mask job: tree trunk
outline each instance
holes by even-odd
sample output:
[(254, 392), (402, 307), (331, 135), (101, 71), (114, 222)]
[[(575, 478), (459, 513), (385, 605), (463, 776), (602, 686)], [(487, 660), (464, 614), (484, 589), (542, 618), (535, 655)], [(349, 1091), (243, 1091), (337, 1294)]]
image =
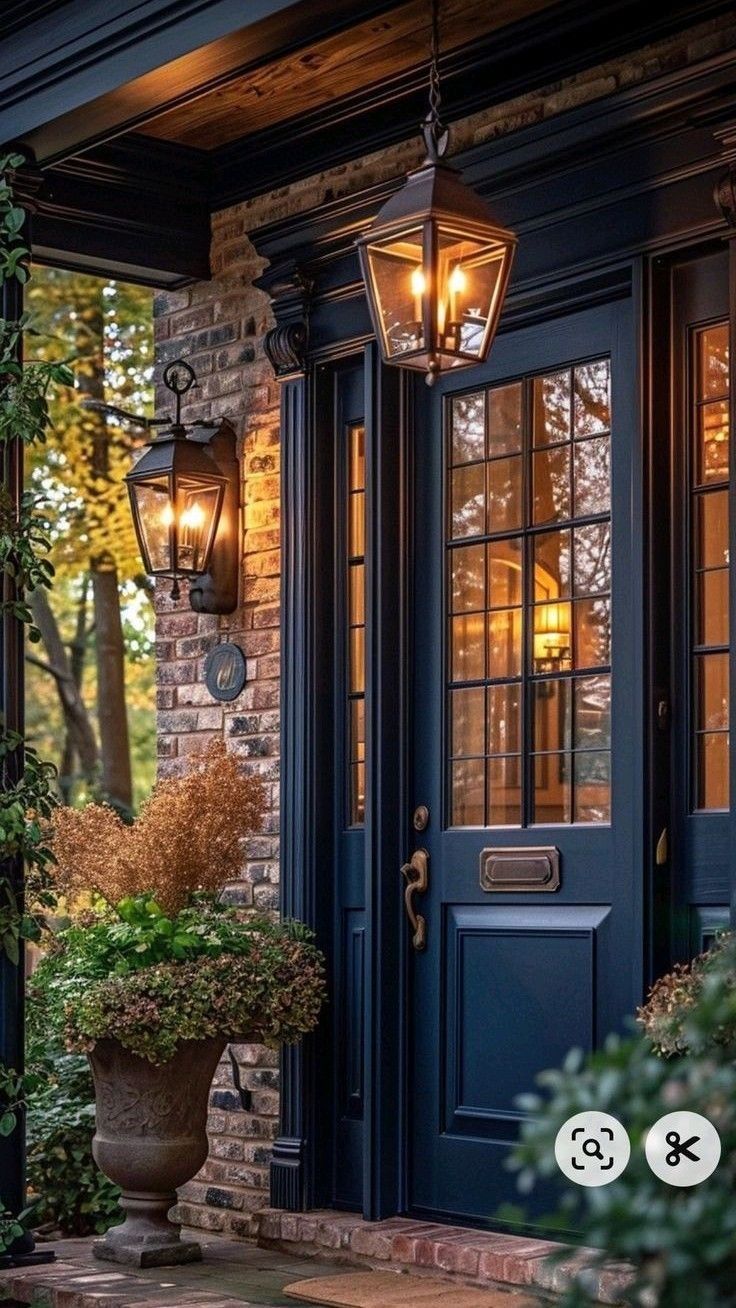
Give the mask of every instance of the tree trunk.
[[(96, 630), (97, 704), (102, 766), (102, 787), (106, 798), (115, 806), (128, 811), (132, 809), (132, 777), (126, 705), (124, 647), (116, 564), (109, 554), (91, 560), (91, 580)], [(80, 317), (78, 331), (80, 362), (76, 371), (78, 389), (84, 397), (101, 402), (105, 401), (104, 338), (104, 317), (100, 285), (98, 300), (87, 307)], [(89, 457), (93, 477), (105, 481), (110, 476), (110, 438), (104, 410), (84, 410), (83, 425), (89, 440)], [(93, 498), (89, 510), (95, 508)]]
[(81, 774), (89, 781), (95, 780), (98, 761), (97, 745), (92, 724), (71, 670), (70, 662), (45, 590), (40, 588), (30, 593), (29, 602), (35, 623), (41, 635), (48, 662), (33, 660), (54, 677), (68, 733), (79, 761)]
[(114, 561), (108, 558), (93, 561), (92, 577), (96, 642), (97, 680), (97, 708), (102, 764), (102, 787), (108, 800), (116, 807), (130, 811), (132, 807), (132, 775), (125, 693), (124, 650), (117, 572)]
[[(87, 621), (89, 577), (85, 575), (79, 600), (77, 606), (77, 611), (75, 635), (69, 646), (69, 663), (72, 678), (81, 698), (88, 639)], [(73, 736), (67, 727), (59, 769), (59, 786), (65, 804), (71, 803), (73, 781), (76, 762), (76, 752)]]

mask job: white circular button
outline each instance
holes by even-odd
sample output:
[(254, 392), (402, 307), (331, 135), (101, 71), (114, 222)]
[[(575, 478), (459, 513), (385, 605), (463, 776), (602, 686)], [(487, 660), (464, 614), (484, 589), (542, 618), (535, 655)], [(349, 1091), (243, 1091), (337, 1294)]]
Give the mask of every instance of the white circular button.
[(658, 1178), (673, 1186), (688, 1187), (701, 1183), (713, 1173), (718, 1164), (721, 1154), (721, 1142), (717, 1131), (708, 1119), (697, 1113), (682, 1110), (669, 1113), (660, 1118), (648, 1132), (645, 1143), (645, 1153), (650, 1168)]
[(629, 1138), (625, 1128), (616, 1118), (603, 1112), (589, 1110), (577, 1114), (568, 1119), (559, 1130), (555, 1142), (555, 1158), (560, 1169), (568, 1179), (581, 1186), (594, 1187), (606, 1185), (617, 1179), (624, 1171), (629, 1161), (631, 1149)]

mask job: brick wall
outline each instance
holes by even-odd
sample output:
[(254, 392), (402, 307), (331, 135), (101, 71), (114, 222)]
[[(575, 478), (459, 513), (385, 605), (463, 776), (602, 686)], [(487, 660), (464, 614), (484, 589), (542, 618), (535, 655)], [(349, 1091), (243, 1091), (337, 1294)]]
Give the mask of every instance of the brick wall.
[[(184, 421), (228, 416), (238, 432), (243, 475), (241, 493), (243, 512), (242, 608), (230, 618), (193, 614), (185, 592), (179, 604), (172, 604), (165, 584), (158, 587), (156, 637), (159, 774), (171, 776), (185, 769), (188, 753), (219, 737), (267, 782), (267, 809), (263, 832), (248, 842), (242, 880), (228, 892), (232, 902), (265, 910), (278, 907), (279, 585), (279, 503), (278, 390), (262, 348), (263, 335), (272, 322), (267, 298), (250, 284), (263, 267), (243, 233), (243, 222), (224, 213), (213, 220), (213, 281), (157, 296), (154, 304), (157, 378), (167, 363), (182, 354), (194, 367), (199, 383), (183, 413)], [(227, 1057), (218, 1070), (210, 1104), (211, 1155), (200, 1175), (180, 1193), (182, 1219), (207, 1229), (249, 1234), (248, 1213), (267, 1201), (269, 1149), (277, 1127), (277, 1054), (260, 1046), (234, 1046), (247, 1106), (245, 1110)], [(223, 634), (244, 648), (249, 678), (239, 698), (228, 706), (213, 702), (203, 682), (203, 659)], [(166, 410), (168, 395), (157, 391), (157, 408)]]
[[(230, 619), (194, 615), (185, 598), (175, 607), (163, 592), (157, 599), (158, 710), (160, 773), (169, 776), (184, 768), (189, 751), (218, 735), (267, 781), (269, 800), (264, 832), (250, 841), (241, 881), (229, 891), (234, 902), (271, 909), (278, 903), (279, 571), (279, 489), (278, 392), (261, 341), (272, 322), (267, 298), (251, 284), (263, 267), (248, 238), (249, 231), (407, 171), (418, 163), (423, 153), (417, 138), (220, 212), (213, 219), (212, 280), (181, 291), (159, 294), (155, 304), (157, 375), (169, 360), (183, 354), (198, 372), (199, 388), (184, 411), (184, 420), (226, 416), (236, 425), (242, 449), (244, 523), (242, 608)], [(248, 1105), (244, 1108), (227, 1058), (217, 1072), (210, 1113), (211, 1153), (202, 1173), (180, 1193), (181, 1216), (189, 1225), (241, 1235), (251, 1234), (250, 1213), (267, 1202), (268, 1149), (277, 1129), (278, 1077), (276, 1054), (259, 1046), (237, 1046), (234, 1051)], [(736, 45), (736, 21), (726, 18), (708, 21), (674, 38), (475, 115), (453, 126), (453, 149), (466, 149), (624, 88), (708, 58)], [(204, 656), (223, 632), (240, 644), (248, 657), (248, 681), (238, 701), (226, 707), (213, 704), (202, 682)]]

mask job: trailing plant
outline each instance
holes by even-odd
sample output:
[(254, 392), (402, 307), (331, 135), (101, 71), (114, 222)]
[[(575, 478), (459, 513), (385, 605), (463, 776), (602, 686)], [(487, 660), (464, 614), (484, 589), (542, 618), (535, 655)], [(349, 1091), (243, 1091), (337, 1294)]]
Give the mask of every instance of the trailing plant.
[[(19, 961), (19, 939), (38, 935), (38, 916), (54, 902), (48, 872), (51, 857), (38, 820), (48, 818), (55, 803), (53, 770), (4, 723), (0, 729), (0, 864), (4, 869), (0, 877), (0, 947), (13, 964)], [(27, 316), (15, 321), (0, 318), (0, 453), (4, 454), (12, 443), (28, 446), (44, 442), (48, 418), (48, 395), (53, 384), (73, 385), (73, 375), (65, 363), (21, 362), (23, 339), (27, 332)], [(37, 498), (26, 491), (19, 506), (14, 504), (6, 486), (0, 495), (0, 577), (2, 581), (1, 616), (24, 624), (32, 641), (40, 639), (23, 592), (52, 585), (53, 569), (47, 557), (50, 547), (48, 528)], [(22, 285), (27, 279), (29, 250), (22, 237), (26, 213), (15, 201), (12, 179), (25, 160), (21, 154), (9, 153), (0, 159), (0, 288), (13, 279)], [(21, 859), (27, 867), (26, 899), (32, 911), (24, 912), (12, 870)]]
[[(618, 1180), (600, 1188), (565, 1187), (556, 1221), (562, 1229), (578, 1231), (585, 1244), (600, 1251), (586, 1261), (592, 1266), (609, 1261), (630, 1263), (634, 1280), (626, 1292), (626, 1303), (648, 1308), (734, 1308), (736, 1298), (736, 939), (724, 938), (712, 952), (657, 983), (639, 1016), (640, 1034), (629, 1040), (611, 1038), (602, 1050), (587, 1057), (574, 1050), (560, 1069), (545, 1072), (539, 1079), (543, 1095), (523, 1096), (518, 1103), (533, 1116), (524, 1128), (514, 1161), (522, 1191), (529, 1192), (541, 1181), (560, 1183), (554, 1156), (555, 1137), (566, 1119), (588, 1108), (608, 1112), (624, 1123), (633, 1149), (626, 1170)], [(659, 1180), (647, 1165), (644, 1149), (646, 1134), (661, 1115), (684, 1108), (706, 1116), (719, 1132), (722, 1148), (720, 1164), (707, 1181), (690, 1189), (670, 1186)], [(591, 1304), (586, 1271), (580, 1271), (559, 1301), (567, 1308)]]
[[(0, 724), (0, 949), (14, 966), (20, 963), (20, 938), (37, 938), (40, 928), (39, 916), (55, 902), (49, 874), (51, 855), (43, 835), (42, 822), (50, 817), (55, 803), (54, 772), (4, 719)], [(23, 342), (29, 323), (24, 314), (17, 322), (0, 317), (0, 457), (7, 468), (8, 449), (16, 443), (23, 447), (45, 442), (50, 388), (56, 384), (73, 385), (73, 374), (64, 363), (22, 362)], [(23, 624), (32, 642), (39, 639), (24, 592), (51, 586), (53, 570), (48, 557), (51, 542), (38, 499), (26, 491), (16, 506), (5, 483), (0, 494), (0, 619)], [(12, 280), (23, 286), (28, 277), (27, 264), (30, 252), (22, 237), (26, 213), (15, 201), (12, 177), (25, 161), (22, 155), (11, 152), (0, 158), (0, 290)], [(0, 1134), (8, 1135), (18, 1128), (27, 1096), (36, 1088), (32, 1073), (24, 1077), (0, 1064)], [(0, 1251), (5, 1251), (23, 1234), (31, 1217), (29, 1211), (16, 1216), (3, 1211), (0, 1215)], [(25, 888), (21, 886), (17, 868), (26, 866)]]

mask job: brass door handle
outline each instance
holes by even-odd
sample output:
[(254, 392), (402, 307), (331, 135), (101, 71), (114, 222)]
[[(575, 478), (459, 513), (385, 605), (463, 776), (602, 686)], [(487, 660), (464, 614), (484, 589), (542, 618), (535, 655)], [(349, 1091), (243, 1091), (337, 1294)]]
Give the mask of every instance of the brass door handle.
[(426, 892), (428, 888), (429, 872), (429, 855), (426, 849), (420, 848), (413, 853), (409, 862), (402, 866), (401, 872), (406, 881), (404, 896), (406, 912), (413, 930), (412, 943), (414, 948), (419, 951), (423, 950), (426, 945), (426, 920), (422, 915), (415, 912), (413, 898), (415, 894)]

